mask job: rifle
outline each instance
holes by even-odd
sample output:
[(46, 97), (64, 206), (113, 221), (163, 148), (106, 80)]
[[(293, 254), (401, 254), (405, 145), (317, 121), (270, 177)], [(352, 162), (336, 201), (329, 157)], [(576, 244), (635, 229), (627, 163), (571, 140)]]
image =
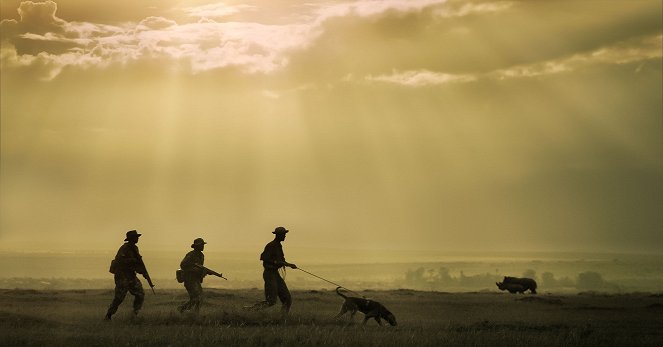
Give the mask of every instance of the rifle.
[(156, 294), (154, 289), (155, 285), (153, 283), (149, 274), (147, 270), (144, 262), (142, 258), (142, 256), (138, 256), (139, 261), (140, 259), (140, 264), (143, 271), (142, 275), (145, 278), (149, 285), (154, 295), (155, 294)]
[(222, 274), (212, 270), (203, 266), (198, 264), (195, 264), (193, 265), (205, 271), (206, 274), (210, 274), (224, 279), (227, 280), (227, 278), (223, 277), (223, 275)]
[(143, 257), (140, 257), (140, 262), (144, 268), (142, 269), (146, 271), (143, 274), (143, 278), (144, 276), (146, 281), (147, 279), (147, 284), (151, 285), (150, 286), (150, 289), (152, 289), (152, 294), (156, 295), (157, 294), (154, 290), (154, 283), (152, 283), (152, 280), (149, 273), (147, 273), (147, 267), (146, 269), (145, 264), (143, 261)]

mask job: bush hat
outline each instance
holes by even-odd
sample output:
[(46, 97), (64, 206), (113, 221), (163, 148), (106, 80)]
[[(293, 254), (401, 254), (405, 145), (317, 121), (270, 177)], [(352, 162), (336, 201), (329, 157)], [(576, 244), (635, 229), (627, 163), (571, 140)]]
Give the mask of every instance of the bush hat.
[(281, 226), (280, 226), (276, 228), (275, 229), (272, 233), (275, 234), (285, 234), (289, 232), (290, 231)]
[(130, 237), (135, 236), (135, 237), (139, 237), (143, 234), (138, 233), (136, 230), (131, 230), (127, 232), (126, 233), (126, 237), (124, 241), (128, 241)]
[(193, 244), (191, 246), (192, 248), (197, 245), (203, 245), (208, 243), (206, 242), (201, 238), (196, 238), (193, 242)]

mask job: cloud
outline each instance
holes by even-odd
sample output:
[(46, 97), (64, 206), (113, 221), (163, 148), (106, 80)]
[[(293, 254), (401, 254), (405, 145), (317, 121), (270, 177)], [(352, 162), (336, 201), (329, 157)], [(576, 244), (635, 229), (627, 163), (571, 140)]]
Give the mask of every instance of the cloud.
[(194, 7), (188, 7), (183, 10), (191, 17), (208, 18), (217, 18), (229, 16), (246, 10), (254, 10), (257, 8), (255, 6), (247, 5), (227, 5), (224, 3), (215, 3)]
[(27, 55), (18, 55), (14, 46), (10, 44), (3, 44), (0, 48), (0, 63), (2, 68), (15, 68), (32, 64), (36, 58), (35, 56)]
[(2, 20), (4, 50), (16, 49), (16, 54), (4, 52), (2, 67), (29, 66), (39, 63), (49, 71), (44, 78), (50, 79), (58, 75), (65, 66), (92, 67), (106, 67), (114, 63), (125, 64), (137, 60), (154, 59), (176, 61), (183, 60), (187, 61), (193, 73), (228, 67), (235, 67), (246, 73), (271, 73), (288, 65), (290, 54), (295, 51), (304, 49), (313, 43), (323, 32), (322, 24), (330, 18), (349, 15), (372, 16), (389, 11), (417, 11), (427, 6), (444, 3), (444, 0), (416, 0), (403, 2), (394, 0), (375, 1), (363, 0), (349, 3), (311, 6), (311, 13), (299, 17), (299, 21), (287, 24), (264, 24), (253, 22), (218, 22), (213, 19), (246, 10), (257, 10), (254, 6), (238, 5), (233, 6), (217, 3), (183, 9), (188, 16), (201, 18), (197, 22), (180, 24), (165, 17), (148, 17), (138, 22), (117, 26), (85, 22), (68, 22), (56, 17), (57, 6), (53, 1), (39, 2), (24, 1), (19, 8), (20, 20)]
[(368, 76), (364, 80), (371, 82), (381, 82), (395, 84), (410, 87), (417, 87), (455, 83), (470, 82), (476, 80), (476, 76), (466, 75), (458, 75), (435, 72), (425, 70), (420, 70), (416, 71), (394, 72), (388, 75)]
[(456, 1), (450, 1), (447, 6), (439, 8), (434, 11), (434, 15), (437, 17), (444, 18), (461, 17), (476, 14), (491, 13), (503, 11), (511, 8), (514, 4), (514, 2), (508, 1), (501, 1), (485, 3), (476, 3)]
[(139, 22), (135, 29), (137, 31), (144, 31), (155, 30), (153, 31), (165, 30), (178, 24), (176, 22), (162, 17), (157, 17), (151, 16)]
[(39, 35), (47, 33), (62, 33), (65, 21), (55, 16), (57, 5), (54, 1), (50, 1), (36, 3), (31, 1), (22, 1), (17, 11), (20, 18), (18, 21), (13, 19), (7, 19), (0, 21), (0, 36), (4, 42), (19, 34), (28, 33)]
[(273, 99), (278, 99), (280, 98), (280, 94), (274, 91), (270, 90), (263, 90), (260, 94), (266, 98)]
[[(532, 64), (519, 65), (482, 74), (451, 74), (426, 70), (412, 70), (400, 72), (396, 71), (389, 74), (371, 75), (364, 77), (363, 81), (395, 84), (407, 87), (420, 87), (453, 83), (463, 83), (472, 82), (481, 79), (496, 79), (500, 80), (516, 78), (530, 78), (575, 71), (599, 64), (617, 65), (638, 62), (642, 62), (653, 59), (661, 59), (663, 55), (663, 35), (659, 34), (651, 36), (623, 41), (613, 45), (600, 48), (590, 52), (573, 55), (569, 57)], [(356, 82), (361, 81), (351, 75), (348, 75), (341, 80), (348, 82)], [(641, 69), (641, 63), (636, 70)]]
[(12, 38), (16, 37), (19, 34), (18, 21), (11, 19), (5, 20), (0, 21), (0, 38), (3, 42), (3, 43), (8, 41)]
[(49, 32), (61, 32), (65, 21), (55, 16), (57, 9), (57, 3), (50, 1), (42, 2), (22, 1), (18, 9), (20, 17), (19, 25), (23, 31), (38, 34), (43, 34)]
[(368, 17), (373, 16), (390, 11), (403, 12), (421, 11), (423, 9), (431, 6), (444, 4), (448, 0), (411, 0), (407, 1), (395, 0), (362, 0), (358, 1), (337, 4), (320, 6), (315, 12), (317, 16), (316, 22), (320, 23), (335, 17), (344, 17), (350, 15), (355, 15), (361, 17)]
[[(153, 61), (187, 67), (192, 74), (217, 69), (232, 68), (247, 74), (268, 74), (284, 69), (298, 52), (303, 52), (315, 45), (326, 31), (339, 28), (325, 23), (335, 18), (346, 17), (356, 20), (415, 13), (438, 22), (451, 18), (503, 12), (521, 4), (514, 1), (479, 1), (467, 2), (455, 0), (359, 0), (350, 2), (315, 4), (293, 7), (293, 12), (275, 24), (266, 24), (253, 21), (220, 21), (219, 18), (248, 10), (259, 12), (260, 8), (247, 5), (229, 5), (218, 3), (176, 9), (186, 16), (176, 21), (167, 17), (149, 16), (139, 21), (112, 25), (99, 23), (67, 21), (57, 17), (57, 4), (52, 1), (39, 2), (23, 1), (18, 8), (20, 20), (3, 20), (0, 24), (2, 44), (2, 69), (21, 67), (47, 71), (43, 77), (51, 80), (68, 66), (80, 68), (103, 68), (115, 65), (126, 65), (134, 62)], [(430, 64), (423, 64), (428, 59), (408, 52), (428, 42), (421, 38), (389, 42), (402, 44), (402, 56), (414, 60), (405, 68), (387, 65), (390, 59), (383, 59), (384, 66), (372, 70), (373, 74), (355, 81), (397, 84), (412, 87), (470, 82), (479, 78), (511, 78), (539, 76), (575, 70), (596, 63), (613, 64), (660, 57), (660, 35), (643, 41), (626, 42), (566, 58), (513, 66), (478, 75), (434, 72), (444, 66), (439, 61), (449, 61), (447, 50), (440, 53), (439, 47), (430, 47)], [(398, 69), (389, 74), (379, 74), (380, 69)], [(425, 38), (439, 37), (438, 32), (427, 32)], [(365, 48), (384, 49), (379, 42)], [(462, 37), (449, 30), (445, 37)], [(194, 22), (186, 22), (187, 18), (199, 18)], [(395, 31), (387, 31), (384, 35), (396, 35)], [(400, 33), (408, 28), (395, 27)], [(361, 76), (361, 71), (342, 71), (351, 72)], [(469, 54), (475, 51), (459, 49)]]
[(488, 75), (499, 79), (514, 78), (534, 77), (574, 71), (598, 64), (624, 64), (649, 60), (652, 59), (660, 59), (663, 55), (663, 35), (659, 34), (655, 35), (623, 41), (613, 45), (600, 48), (591, 52), (576, 54), (566, 58), (538, 63), (517, 66), (492, 72)]
[[(148, 17), (139, 22), (122, 27), (89, 23), (66, 22), (54, 16), (57, 6), (51, 2), (39, 3), (23, 2), (19, 12), (23, 14), (20, 21), (8, 20), (2, 21), (3, 37), (3, 51), (16, 50), (16, 54), (3, 53), (3, 67), (27, 66), (37, 64), (51, 68), (44, 78), (50, 79), (58, 75), (64, 66), (106, 67), (114, 63), (124, 64), (143, 59), (189, 60), (191, 71), (196, 72), (231, 66), (236, 66), (249, 73), (269, 73), (287, 64), (287, 51), (304, 47), (314, 38), (308, 25), (265, 25), (257, 23), (220, 23), (210, 20), (181, 24), (163, 17)], [(65, 52), (49, 48), (55, 43), (74, 45)], [(39, 26), (32, 22), (37, 18), (41, 18), (44, 24)]]

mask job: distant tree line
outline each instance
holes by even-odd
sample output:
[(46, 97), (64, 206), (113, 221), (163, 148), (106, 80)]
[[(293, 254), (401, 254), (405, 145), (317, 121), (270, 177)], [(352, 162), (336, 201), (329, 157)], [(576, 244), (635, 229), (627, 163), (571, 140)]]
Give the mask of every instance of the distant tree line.
[[(534, 279), (538, 282), (540, 292), (560, 290), (595, 291), (619, 291), (620, 287), (613, 283), (605, 280), (600, 273), (591, 271), (579, 273), (574, 279), (567, 276), (557, 277), (551, 272), (543, 272), (539, 277), (534, 270), (526, 270), (522, 274), (512, 273), (488, 273), (472, 275), (466, 275), (462, 270), (456, 275), (451, 273), (451, 270), (445, 267), (430, 269), (420, 267), (413, 270), (408, 270), (403, 278), (395, 280), (379, 281), (363, 281), (359, 282), (347, 280), (344, 284), (353, 288), (374, 289), (406, 288), (420, 290), (446, 291), (483, 290), (497, 290), (494, 282), (501, 282), (506, 275), (525, 277)], [(113, 288), (113, 279), (61, 278), (16, 278), (0, 278), (0, 289), (24, 289), (47, 290), (87, 289), (104, 289)], [(234, 280), (232, 284), (223, 283), (223, 288), (258, 288), (257, 284), (253, 281)], [(304, 281), (293, 280), (293, 288), (320, 288), (319, 283), (311, 283)], [(173, 279), (159, 279), (159, 288), (179, 288), (178, 283)]]
[[(90, 289), (110, 289), (114, 288), (114, 282), (112, 278), (108, 279), (94, 278), (40, 278), (18, 277), (0, 278), (0, 289), (23, 289), (46, 290), (67, 290)], [(159, 289), (180, 289), (181, 285), (173, 278), (169, 279), (157, 278), (155, 280)], [(224, 288), (257, 288), (259, 283), (255, 281), (237, 280), (232, 280), (231, 286), (223, 282)]]
[(25, 289), (48, 290), (58, 289), (59, 290), (100, 288), (113, 288), (113, 279), (96, 279), (74, 278), (21, 278), (15, 277), (13, 278), (0, 278), (0, 288), (7, 289)]
[(402, 286), (409, 288), (421, 290), (443, 290), (453, 288), (472, 288), (470, 289), (486, 288), (492, 285), (496, 282), (502, 280), (502, 276), (488, 273), (475, 275), (466, 276), (462, 270), (458, 276), (451, 275), (449, 268), (444, 267), (433, 269), (427, 269), (420, 267), (414, 270), (409, 270), (405, 273), (405, 277)]
[[(454, 289), (491, 289), (495, 288), (495, 282), (501, 282), (504, 276), (517, 276), (520, 274), (493, 274), (489, 273), (473, 275), (466, 275), (462, 270), (456, 277), (451, 273), (450, 269), (443, 267), (436, 269), (428, 269), (420, 267), (416, 269), (407, 271), (403, 280), (399, 285), (403, 287), (421, 290), (427, 290), (440, 291)], [(540, 277), (536, 275), (536, 271), (529, 269), (519, 276), (535, 279), (539, 283), (539, 287), (543, 292), (547, 289), (574, 289), (580, 291), (614, 291), (619, 290), (619, 286), (604, 280), (601, 274), (597, 272), (590, 271), (579, 273), (575, 278), (565, 277), (556, 278), (552, 272), (543, 272)]]

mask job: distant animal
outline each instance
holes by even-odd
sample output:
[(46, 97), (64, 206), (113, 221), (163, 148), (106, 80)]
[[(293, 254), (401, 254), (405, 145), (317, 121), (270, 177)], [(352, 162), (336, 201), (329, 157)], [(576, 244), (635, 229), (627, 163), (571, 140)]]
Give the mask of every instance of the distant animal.
[(497, 287), (502, 291), (506, 290), (513, 294), (514, 293), (523, 293), (526, 291), (525, 287), (519, 284), (511, 283), (496, 282)]
[(339, 313), (336, 316), (336, 318), (340, 317), (350, 310), (352, 319), (358, 310), (359, 311), (365, 314), (363, 325), (371, 318), (374, 318), (381, 326), (382, 324), (381, 319), (385, 319), (390, 325), (395, 326), (397, 325), (396, 317), (383, 305), (375, 301), (367, 299), (355, 297), (349, 297), (343, 294), (339, 290), (343, 287), (337, 287), (336, 291), (338, 295), (344, 298), (344, 302)]
[[(502, 283), (503, 287), (506, 284), (505, 289), (500, 288), (499, 283), (497, 287), (503, 290), (508, 290), (513, 293), (517, 291), (522, 293), (529, 289), (532, 294), (536, 294), (537, 284), (535, 280), (528, 278), (521, 278), (505, 276)], [(512, 291), (507, 288), (512, 285), (512, 288), (517, 289), (517, 286), (513, 285), (519, 285), (525, 288), (521, 291), (517, 290)]]

